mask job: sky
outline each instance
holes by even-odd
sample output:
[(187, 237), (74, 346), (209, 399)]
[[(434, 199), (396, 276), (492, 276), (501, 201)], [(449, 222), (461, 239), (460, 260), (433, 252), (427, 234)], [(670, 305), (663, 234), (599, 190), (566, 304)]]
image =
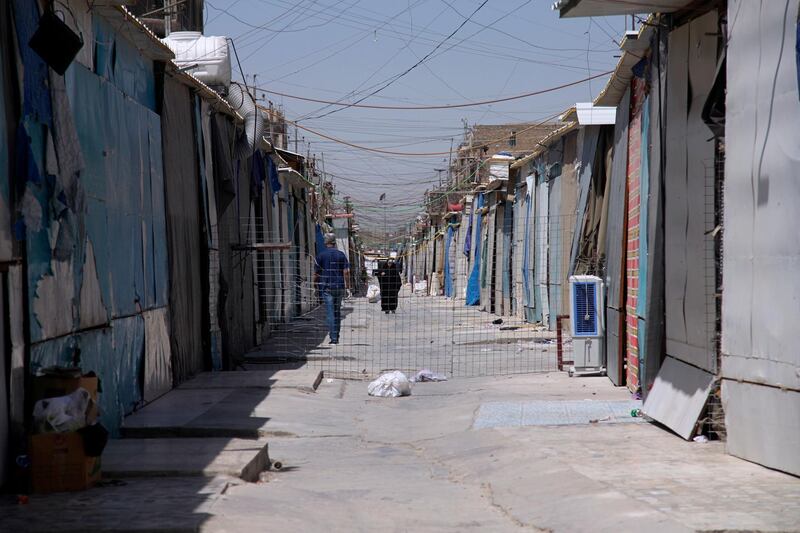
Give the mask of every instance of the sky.
[[(232, 37), (247, 82), (260, 88), (256, 95), (282, 108), (289, 121), (352, 144), (399, 153), (395, 155), (365, 151), (299, 129), (298, 152), (315, 154), (338, 192), (337, 201), (350, 196), (362, 229), (383, 231), (385, 217), (389, 232), (397, 232), (423, 210), (424, 191), (438, 184), (437, 169), (447, 169), (451, 146), (456, 147), (463, 137), (465, 125), (545, 121), (580, 101), (589, 101), (604, 87), (607, 76), (548, 93), (501, 103), (454, 109), (391, 110), (333, 106), (276, 95), (272, 91), (308, 98), (353, 103), (400, 106), (437, 105), (484, 101), (546, 89), (612, 70), (620, 53), (617, 44), (625, 30), (624, 18), (560, 19), (547, 0), (206, 0), (205, 34)], [(233, 80), (242, 81), (242, 73), (233, 57)], [(294, 127), (290, 127), (290, 150), (295, 150)], [(387, 216), (378, 197), (386, 193)], [(406, 155), (437, 152), (443, 155)]]

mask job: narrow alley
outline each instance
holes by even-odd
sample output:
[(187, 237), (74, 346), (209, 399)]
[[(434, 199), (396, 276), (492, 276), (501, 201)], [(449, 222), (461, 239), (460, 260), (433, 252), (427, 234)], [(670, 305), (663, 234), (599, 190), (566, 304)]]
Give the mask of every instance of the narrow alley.
[(10, 0), (0, 2), (0, 532), (189, 531), (463, 532), (800, 532), (800, 358), (795, 325), (800, 314), (800, 0), (371, 0)]

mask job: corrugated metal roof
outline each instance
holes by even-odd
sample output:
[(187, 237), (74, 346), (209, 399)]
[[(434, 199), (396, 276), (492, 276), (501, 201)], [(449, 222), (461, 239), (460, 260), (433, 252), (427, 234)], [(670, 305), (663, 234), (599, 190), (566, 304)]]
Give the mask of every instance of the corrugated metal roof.
[(691, 0), (628, 0), (622, 1), (616, 0), (558, 0), (552, 5), (553, 9), (559, 11), (559, 16), (563, 18), (626, 15), (649, 13), (667, 13), (677, 11), (691, 4)]
[(633, 76), (632, 69), (643, 57), (650, 44), (650, 40), (653, 32), (657, 16), (651, 15), (639, 29), (638, 33), (628, 32), (623, 39), (620, 45), (623, 52), (612, 75), (604, 88), (594, 100), (594, 106), (616, 106), (621, 100), (630, 83)]
[(116, 3), (106, 0), (106, 2), (94, 4), (93, 8), (95, 12), (107, 19), (114, 21), (120, 21), (124, 23), (114, 25), (115, 30), (130, 40), (142, 54), (153, 60), (168, 61), (174, 58), (174, 54), (171, 49), (158, 38), (143, 22), (124, 7)]
[(576, 122), (569, 122), (560, 128), (554, 131), (542, 140), (541, 143), (534, 152), (529, 155), (514, 162), (511, 166), (512, 169), (516, 169), (520, 168), (548, 149), (551, 143), (573, 130), (578, 128), (579, 124)]
[[(615, 108), (621, 100), (627, 89), (633, 76), (632, 67), (642, 59), (650, 44), (650, 39), (658, 17), (654, 15), (650, 15), (647, 20), (640, 28), (638, 32), (628, 32), (623, 39), (620, 46), (623, 52), (615, 68), (606, 85), (593, 102), (594, 107), (604, 107)], [(556, 130), (540, 141), (540, 145), (529, 155), (514, 162), (510, 167), (516, 169), (521, 167), (545, 151), (552, 142), (580, 126), (576, 105), (566, 110), (559, 118), (567, 124)]]

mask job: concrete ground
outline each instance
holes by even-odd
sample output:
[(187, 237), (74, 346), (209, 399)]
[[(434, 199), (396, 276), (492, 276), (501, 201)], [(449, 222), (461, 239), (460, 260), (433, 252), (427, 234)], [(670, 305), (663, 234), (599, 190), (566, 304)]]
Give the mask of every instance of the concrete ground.
[[(127, 530), (191, 531), (704, 531), (800, 531), (800, 480), (724, 454), (724, 443), (689, 443), (653, 424), (623, 417), (630, 396), (603, 378), (568, 378), (563, 372), (505, 377), (473, 378), (415, 385), (411, 397), (388, 399), (367, 397), (366, 382), (323, 379), (316, 391), (303, 387), (247, 388), (262, 401), (243, 403), (237, 413), (235, 403), (209, 402), (205, 411), (193, 415), (215, 420), (216, 440), (224, 433), (227, 418), (236, 433), (243, 417), (274, 420), (279, 429), (268, 438), (270, 460), (283, 462), (283, 469), (263, 472), (255, 484), (225, 475), (126, 479), (81, 493), (31, 497), (29, 505), (0, 505), (0, 531), (86, 531)], [(205, 376), (205, 388), (212, 392), (214, 379), (228, 379), (222, 388), (236, 386), (230, 379)], [(581, 421), (581, 415), (605, 412), (610, 415)], [(562, 425), (536, 425), (543, 421)]]

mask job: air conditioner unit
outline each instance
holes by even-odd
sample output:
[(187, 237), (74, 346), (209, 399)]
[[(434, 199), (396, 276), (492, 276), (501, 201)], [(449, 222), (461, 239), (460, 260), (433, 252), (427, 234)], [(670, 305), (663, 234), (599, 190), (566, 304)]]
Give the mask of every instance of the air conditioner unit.
[(600, 375), (605, 374), (605, 367), (604, 288), (603, 280), (597, 276), (581, 275), (569, 277), (570, 289), (571, 312), (570, 316), (572, 341), (574, 354), (573, 363), (569, 370), (569, 375)]

